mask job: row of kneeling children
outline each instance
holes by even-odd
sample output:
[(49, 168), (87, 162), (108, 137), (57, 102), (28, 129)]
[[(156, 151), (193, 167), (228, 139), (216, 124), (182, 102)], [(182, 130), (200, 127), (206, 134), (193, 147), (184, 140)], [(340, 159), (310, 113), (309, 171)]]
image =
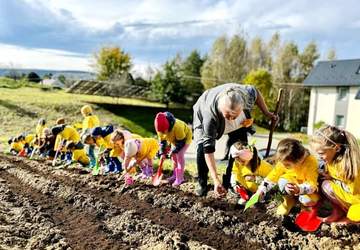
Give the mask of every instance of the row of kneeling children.
[(78, 163), (85, 167), (93, 168), (97, 165), (101, 165), (104, 174), (111, 173), (119, 173), (125, 170), (127, 179), (132, 179), (136, 173), (136, 166), (140, 169), (141, 173), (135, 177), (148, 178), (153, 175), (153, 160), (155, 156), (171, 158), (173, 167), (173, 175), (166, 181), (176, 186), (181, 185), (184, 181), (185, 159), (184, 155), (190, 144), (192, 139), (192, 132), (190, 127), (184, 122), (175, 118), (173, 114), (169, 112), (161, 112), (156, 115), (154, 123), (158, 138), (142, 138), (141, 136), (120, 128), (116, 128), (112, 125), (101, 126), (99, 118), (94, 114), (91, 106), (86, 105), (81, 108), (81, 113), (84, 118), (80, 126), (77, 124), (73, 125), (67, 124), (63, 118), (57, 120), (54, 126), (48, 126), (45, 119), (40, 119), (35, 129), (35, 133), (21, 134), (18, 136), (10, 138), (9, 142), (11, 154), (30, 157), (38, 154), (41, 158), (45, 158), (51, 160), (58, 160), (61, 164), (66, 166), (74, 163)]
[(230, 153), (235, 160), (232, 171), (231, 184), (233, 192), (238, 198), (238, 203), (243, 205), (252, 194), (259, 194), (261, 201), (270, 194), (273, 188), (277, 187), (282, 196), (282, 202), (277, 208), (277, 215), (287, 215), (297, 202), (305, 209), (318, 209), (324, 200), (332, 205), (332, 211), (329, 216), (322, 218), (322, 222), (331, 222), (342, 221), (343, 223), (360, 221), (360, 150), (356, 138), (349, 132), (333, 126), (324, 126), (315, 132), (311, 138), (310, 145), (314, 155), (298, 140), (290, 138), (283, 139), (279, 143), (274, 157), (275, 165), (273, 166), (266, 161), (259, 158), (257, 150), (254, 146), (239, 142), (235, 143), (230, 149)]

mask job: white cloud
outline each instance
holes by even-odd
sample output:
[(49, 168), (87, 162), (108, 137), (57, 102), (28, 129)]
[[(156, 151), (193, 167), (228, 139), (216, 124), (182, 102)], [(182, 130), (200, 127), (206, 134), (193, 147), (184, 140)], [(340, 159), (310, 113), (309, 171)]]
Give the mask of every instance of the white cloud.
[[(40, 53), (43, 48), (51, 49), (51, 55), (77, 59), (76, 63), (69, 63), (65, 65), (80, 65), (79, 61), (84, 60), (84, 54), (90, 54), (105, 44), (119, 45), (132, 55), (135, 62), (146, 62), (152, 64), (158, 64), (173, 56), (178, 52), (187, 53), (193, 49), (197, 49), (204, 53), (208, 52), (215, 37), (225, 34), (231, 35), (244, 30), (250, 38), (258, 35), (266, 39), (270, 37), (275, 31), (280, 31), (282, 38), (286, 40), (293, 40), (301, 46), (314, 39), (320, 46), (326, 45), (337, 48), (339, 58), (360, 56), (358, 45), (360, 34), (359, 30), (360, 24), (356, 0), (346, 0), (318, 1), (310, 0), (296, 1), (274, 0), (185, 0), (181, 1), (165, 0), (59, 0), (18, 0), (17, 4), (8, 4), (13, 10), (22, 8), (21, 18), (16, 18), (14, 14), (6, 14), (6, 9), (0, 11), (0, 42), (31, 48)], [(65, 55), (67, 51), (81, 52), (81, 56), (73, 55)], [(56, 55), (54, 49), (61, 50), (60, 55)], [(22, 1), (31, 6), (30, 10), (24, 5)], [(2, 20), (2, 16), (6, 16), (8, 20)], [(16, 25), (11, 26), (12, 22)], [(27, 33), (30, 28), (31, 32)]]
[(34, 69), (67, 70), (78, 70), (91, 71), (92, 69), (90, 66), (90, 57), (87, 55), (58, 50), (44, 49), (32, 49), (16, 46), (4, 44), (0, 44), (1, 57), (0, 58), (0, 66), (5, 67), (11, 65), (15, 67), (24, 68)]

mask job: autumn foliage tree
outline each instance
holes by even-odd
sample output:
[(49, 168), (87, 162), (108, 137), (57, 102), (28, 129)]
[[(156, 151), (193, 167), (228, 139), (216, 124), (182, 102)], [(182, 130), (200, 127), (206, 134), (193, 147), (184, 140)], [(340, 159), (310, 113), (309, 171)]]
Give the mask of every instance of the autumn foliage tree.
[(114, 80), (119, 79), (125, 75), (127, 75), (132, 65), (131, 58), (129, 54), (124, 52), (121, 48), (117, 47), (102, 47), (99, 52), (94, 55), (96, 63), (95, 64), (95, 68), (97, 72), (97, 76), (98, 80)]

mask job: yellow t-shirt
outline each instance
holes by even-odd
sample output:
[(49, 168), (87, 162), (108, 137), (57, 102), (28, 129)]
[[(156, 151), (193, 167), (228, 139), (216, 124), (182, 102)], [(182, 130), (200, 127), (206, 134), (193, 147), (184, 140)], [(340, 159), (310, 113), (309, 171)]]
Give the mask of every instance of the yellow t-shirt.
[(136, 159), (141, 161), (145, 159), (145, 158), (152, 159), (154, 158), (159, 149), (159, 145), (157, 140), (152, 138), (142, 138), (138, 139), (140, 142), (140, 149), (136, 155), (135, 157)]
[(84, 149), (77, 149), (72, 152), (72, 160), (80, 163), (84, 165), (88, 165), (90, 162), (90, 160), (86, 153)]
[(47, 127), (46, 126), (38, 124), (36, 127), (35, 131), (36, 133), (36, 135), (39, 139), (43, 134), (43, 130)]
[(272, 169), (272, 165), (267, 162), (263, 160), (260, 161), (260, 165), (258, 167), (255, 172), (252, 172), (250, 166), (246, 166), (235, 160), (233, 166), (232, 172), (235, 174), (240, 176), (244, 178), (247, 176), (258, 176), (265, 177), (270, 173)]
[(354, 195), (360, 195), (360, 175), (352, 181), (348, 180), (347, 180), (340, 175), (340, 172), (337, 164), (330, 164), (326, 166), (326, 169), (331, 177), (336, 180), (338, 180), (345, 184), (348, 187), (344, 189), (348, 189), (349, 193), (353, 194)]
[(99, 147), (107, 148), (108, 149), (112, 149), (114, 146), (110, 139), (111, 139), (111, 134), (108, 135), (104, 137), (97, 137), (96, 140), (96, 145)]
[(161, 141), (165, 140), (169, 142), (174, 145), (177, 141), (186, 140), (185, 142), (186, 144), (190, 144), (192, 140), (192, 132), (189, 126), (184, 122), (180, 120), (176, 119), (175, 123), (172, 129), (167, 133), (162, 133), (158, 132), (158, 136)]
[(300, 184), (307, 183), (316, 190), (318, 189), (318, 185), (317, 181), (318, 177), (318, 164), (317, 160), (314, 156), (310, 155), (306, 157), (303, 163), (297, 165), (291, 168), (287, 168), (280, 162), (277, 163), (274, 168), (266, 177), (266, 179), (276, 184), (280, 178), (286, 179), (291, 183), (296, 184)]
[(95, 127), (99, 127), (100, 126), (100, 122), (97, 116), (96, 115), (92, 115), (90, 116), (86, 116), (83, 121), (82, 125), (82, 129), (83, 133), (86, 129), (91, 129)]
[(76, 129), (70, 126), (66, 126), (63, 131), (58, 134), (62, 137), (60, 138), (69, 141), (73, 141), (74, 143), (78, 143), (80, 140), (80, 136)]
[(10, 145), (10, 150), (15, 150), (16, 152), (20, 152), (23, 148), (24, 145), (20, 142), (12, 142)]

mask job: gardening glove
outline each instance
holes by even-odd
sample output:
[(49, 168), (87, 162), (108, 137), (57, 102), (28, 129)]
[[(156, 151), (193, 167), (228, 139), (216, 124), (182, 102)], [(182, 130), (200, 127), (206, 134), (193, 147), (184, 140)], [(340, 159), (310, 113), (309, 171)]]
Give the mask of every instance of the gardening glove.
[(262, 201), (264, 198), (267, 192), (267, 188), (266, 184), (268, 183), (263, 183), (265, 184), (260, 185), (257, 190), (256, 193), (257, 194), (259, 194), (259, 201)]
[(174, 147), (171, 151), (171, 154), (177, 154), (185, 145), (185, 140), (180, 140), (182, 141), (177, 141), (175, 144), (175, 149)]
[(160, 149), (157, 153), (157, 157), (160, 159), (162, 155), (166, 155), (167, 153), (167, 142), (166, 140), (162, 140), (160, 143)]
[(134, 180), (131, 175), (127, 173), (127, 175), (126, 173), (124, 177), (125, 181), (125, 185), (127, 186), (130, 186), (134, 184)]

